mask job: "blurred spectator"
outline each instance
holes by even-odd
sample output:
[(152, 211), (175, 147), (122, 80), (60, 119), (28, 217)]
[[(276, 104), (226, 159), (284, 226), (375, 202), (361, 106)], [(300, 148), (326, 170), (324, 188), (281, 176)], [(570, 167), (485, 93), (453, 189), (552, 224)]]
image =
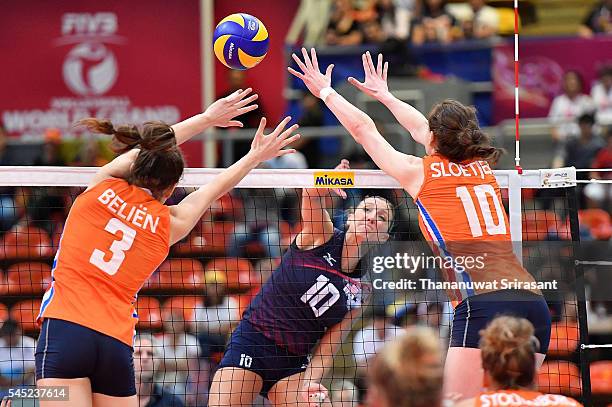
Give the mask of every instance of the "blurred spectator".
[(179, 398), (167, 391), (165, 391), (153, 380), (154, 376), (155, 362), (155, 350), (151, 340), (141, 336), (137, 336), (134, 341), (133, 354), (137, 396), (138, 396), (138, 402), (140, 407), (181, 407), (185, 405)]
[(355, 20), (355, 12), (350, 0), (335, 0), (331, 16), (326, 35), (326, 43), (329, 45), (340, 45), (344, 46), (361, 44), (363, 40), (363, 35), (360, 29), (359, 23)]
[(155, 346), (163, 350), (159, 360), (160, 366), (156, 373), (156, 381), (162, 384), (162, 386), (185, 401), (188, 395), (193, 395), (193, 378), (199, 374), (200, 366), (199, 360), (200, 352), (200, 348), (197, 337), (186, 332), (186, 324), (182, 309), (172, 309), (168, 315), (164, 315), (163, 329), (164, 333), (159, 339)]
[(497, 35), (499, 28), (499, 14), (493, 7), (486, 5), (485, 0), (469, 0), (469, 6), (470, 6), (467, 18), (463, 23), (463, 34), (465, 38), (471, 38), (480, 39), (489, 38)]
[(109, 162), (109, 161), (104, 155), (101, 148), (100, 141), (95, 138), (89, 137), (91, 138), (86, 138), (80, 147), (78, 154), (71, 166), (82, 166), (99, 167), (103, 166)]
[(223, 351), (228, 336), (241, 318), (238, 312), (239, 305), (236, 299), (227, 295), (227, 279), (225, 273), (220, 270), (211, 269), (206, 271), (204, 278), (205, 282), (204, 289), (204, 302), (203, 307), (199, 307), (194, 310), (194, 319), (193, 323), (203, 350), (203, 356), (207, 357), (212, 353)]
[(35, 361), (35, 340), (22, 334), (22, 330), (17, 321), (8, 318), (2, 325), (0, 329), (0, 398), (9, 388), (13, 388), (24, 385), (34, 385)]
[[(301, 114), (298, 123), (301, 127), (318, 127), (323, 126), (324, 122), (323, 115), (323, 110), (319, 99), (309, 92), (305, 92), (300, 99), (301, 109)], [(293, 143), (293, 147), (299, 151), (302, 152), (307, 162), (307, 168), (319, 168), (320, 164), (320, 145), (324, 139), (315, 139), (307, 137), (303, 137), (295, 143)]]
[(548, 117), (550, 122), (553, 127), (551, 131), (553, 140), (557, 143), (557, 148), (554, 167), (558, 167), (563, 164), (561, 158), (567, 137), (574, 137), (579, 135), (580, 130), (575, 120), (583, 113), (593, 110), (593, 104), (591, 98), (587, 95), (583, 93), (584, 82), (579, 72), (570, 70), (565, 72), (563, 79), (563, 93), (555, 97), (551, 105)]
[[(292, 223), (297, 221), (299, 207), (298, 202), (298, 196), (295, 189), (289, 188), (277, 188), (273, 189), (245, 189), (242, 196), (243, 201), (244, 217), (237, 217), (233, 234), (230, 239), (228, 254), (233, 257), (247, 257), (246, 249), (249, 243), (258, 242), (263, 248), (265, 257), (280, 257), (282, 249), (280, 232), (278, 226), (280, 217)], [(281, 169), (304, 169), (308, 166), (304, 155), (298, 151), (295, 154), (287, 155), (269, 160), (262, 164), (262, 168)], [(238, 222), (238, 219), (244, 219), (244, 222)]]
[[(609, 210), (612, 206), (612, 184), (606, 184), (590, 183), (585, 187), (584, 194), (591, 204), (590, 206), (594, 206)], [(605, 148), (603, 148), (599, 151), (590, 167), (594, 169), (608, 169), (612, 168), (612, 127), (609, 127), (607, 133), (605, 140)], [(612, 172), (592, 172), (590, 177), (595, 179), (612, 180)]]
[(415, 5), (415, 0), (377, 0), (375, 7), (378, 17), (378, 21), (387, 39), (394, 39), (406, 41), (410, 33), (410, 27), (411, 21), (414, 15)]
[(353, 351), (359, 376), (364, 377), (371, 360), (385, 344), (404, 332), (403, 329), (393, 324), (393, 318), (387, 315), (386, 311), (384, 306), (373, 306), (374, 315), (371, 323), (366, 326), (356, 333), (353, 342)]
[(347, 380), (333, 381), (330, 386), (331, 396), (331, 401), (334, 407), (357, 407), (359, 404), (359, 392), (356, 386), (351, 381)]
[[(411, 29), (411, 23), (415, 13), (416, 0), (373, 0), (374, 4), (374, 9), (378, 19), (363, 22), (363, 30), (366, 43), (376, 43), (380, 44), (377, 51), (384, 54), (389, 63), (389, 76), (414, 76), (417, 72), (417, 60), (406, 43)], [(375, 52), (374, 48), (370, 51)]]
[(383, 30), (379, 22), (375, 20), (370, 20), (362, 23), (363, 38), (363, 42), (367, 44), (379, 44), (385, 42), (387, 39), (387, 34)]
[(263, 163), (262, 164), (261, 168), (278, 169), (304, 169), (308, 168), (308, 164), (305, 155), (299, 151), (292, 154), (288, 154), (278, 157), (273, 158)]
[(443, 406), (443, 359), (436, 332), (428, 328), (414, 327), (385, 346), (373, 361), (368, 377), (370, 385), (368, 391), (366, 405), (386, 407), (405, 406), (416, 406), (439, 407)]
[(26, 216), (18, 221), (26, 226), (33, 226), (42, 228), (50, 235), (61, 231), (69, 210), (68, 200), (70, 200), (69, 192), (66, 188), (58, 187), (46, 187), (42, 188), (35, 188), (31, 190), (31, 194), (25, 205)]
[(321, 43), (330, 19), (330, 13), (332, 6), (332, 0), (301, 0), (301, 2), (289, 30), (285, 40), (286, 43), (292, 45), (296, 44), (302, 31), (304, 31), (304, 37), (303, 42), (304, 46), (310, 46), (317, 45)]
[[(245, 89), (249, 87), (246, 81), (246, 75), (245, 71), (233, 69), (226, 69), (227, 74), (228, 90), (218, 97), (225, 97), (240, 89)], [(257, 101), (258, 108), (249, 112), (243, 114), (235, 118), (243, 123), (244, 128), (257, 128), (259, 125), (260, 119), (266, 115), (260, 97)], [(232, 148), (234, 161), (236, 161), (243, 157), (250, 149), (252, 139), (246, 140), (236, 140), (232, 142), (233, 150)]]
[(450, 318), (452, 314), (450, 303), (446, 302), (438, 302), (434, 301), (428, 302), (423, 301), (418, 303), (417, 310), (417, 319), (419, 324), (430, 327), (438, 333), (442, 349), (445, 350), (448, 346), (448, 341), (450, 337)]
[(65, 166), (66, 162), (61, 155), (61, 134), (59, 130), (51, 128), (46, 130), (44, 134), (44, 142), (41, 156), (35, 160), (34, 165), (45, 166)]
[[(591, 164), (600, 150), (604, 147), (603, 142), (600, 137), (595, 135), (593, 128), (595, 123), (595, 119), (593, 113), (583, 113), (578, 119), (580, 134), (579, 138), (568, 141), (566, 148), (565, 161), (565, 166), (573, 166), (577, 168), (590, 168)], [(589, 173), (584, 173), (587, 178)]]
[(612, 125), (612, 65), (605, 65), (598, 71), (598, 82), (592, 87), (591, 94), (595, 107), (597, 123), (604, 126), (608, 126)]
[(269, 257), (280, 257), (281, 253), (280, 240), (280, 232), (277, 226), (281, 215), (281, 204), (277, 198), (276, 193), (274, 189), (242, 189), (237, 192), (243, 203), (243, 215), (236, 218), (233, 233), (230, 237), (227, 251), (229, 256), (234, 257), (247, 257), (247, 247), (250, 242), (258, 242), (263, 248), (264, 256)]
[[(264, 258), (260, 260), (255, 264), (255, 272), (259, 277), (258, 283), (262, 285), (267, 281), (272, 274), (275, 269), (279, 266), (280, 262), (280, 258)], [(259, 290), (259, 287), (254, 287), (255, 290)]]
[(415, 21), (412, 34), (412, 43), (415, 45), (421, 45), (425, 43), (437, 43), (447, 44), (453, 41), (458, 29), (457, 22), (454, 16), (446, 11), (447, 0), (425, 0), (423, 7), (423, 12), (421, 17)]
[[(590, 168), (591, 164), (600, 150), (603, 148), (604, 144), (600, 137), (595, 135), (593, 129), (595, 121), (594, 115), (590, 113), (585, 113), (579, 117), (578, 122), (580, 130), (580, 134), (579, 138), (569, 140), (565, 149), (565, 166), (573, 166), (581, 169)], [(577, 190), (579, 195), (580, 205), (581, 209), (587, 206), (584, 194), (584, 185), (579, 185)], [(576, 177), (583, 180), (588, 179), (589, 172), (579, 172)]]
[(591, 38), (595, 34), (612, 34), (612, 0), (603, 0), (596, 4), (589, 13), (579, 28), (579, 35), (586, 38)]

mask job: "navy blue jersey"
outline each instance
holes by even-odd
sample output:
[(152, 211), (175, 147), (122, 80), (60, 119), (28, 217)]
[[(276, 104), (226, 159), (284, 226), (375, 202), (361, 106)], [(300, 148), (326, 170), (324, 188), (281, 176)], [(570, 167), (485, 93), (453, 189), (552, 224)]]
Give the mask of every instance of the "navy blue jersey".
[(298, 355), (307, 355), (324, 334), (327, 329), (340, 322), (351, 308), (361, 305), (362, 293), (362, 283), (344, 274), (341, 269), (345, 232), (335, 229), (332, 239), (320, 246), (309, 250), (300, 250), (294, 241), (283, 257), (281, 263), (255, 297), (243, 315), (243, 319), (248, 321), (276, 344), (286, 348), (292, 353)]

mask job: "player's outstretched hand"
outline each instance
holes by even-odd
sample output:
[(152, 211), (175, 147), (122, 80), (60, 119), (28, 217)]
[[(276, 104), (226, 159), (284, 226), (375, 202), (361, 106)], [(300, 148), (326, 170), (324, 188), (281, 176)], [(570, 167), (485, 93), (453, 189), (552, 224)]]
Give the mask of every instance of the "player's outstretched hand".
[(214, 127), (243, 127), (243, 123), (233, 118), (256, 109), (258, 104), (250, 104), (258, 99), (258, 94), (252, 94), (252, 87), (245, 90), (240, 89), (225, 97), (217, 100), (208, 107), (204, 113), (209, 119)]
[(379, 53), (376, 68), (374, 65), (371, 54), (368, 50), (366, 53), (362, 54), (362, 60), (365, 76), (364, 82), (360, 82), (353, 77), (348, 77), (349, 82), (361, 91), (375, 98), (377, 98), (388, 92), (387, 78), (388, 62), (383, 62), (383, 55)]
[[(340, 170), (346, 170), (350, 169), (350, 164), (348, 160), (346, 159), (342, 159), (341, 162), (333, 169)], [(342, 189), (338, 188), (339, 189), (333, 189), (332, 192), (344, 199), (348, 198), (347, 197), (347, 193)]]
[(329, 401), (328, 390), (324, 386), (318, 383), (308, 382), (302, 388), (300, 392), (298, 406), (311, 407), (332, 406), (330, 399)]
[(0, 403), (0, 407), (10, 407), (11, 405), (11, 401), (8, 397), (4, 397)]
[(291, 135), (299, 127), (297, 123), (285, 130), (285, 127), (292, 118), (288, 116), (280, 122), (274, 130), (268, 135), (264, 134), (266, 123), (266, 119), (262, 118), (254, 138), (251, 145), (251, 153), (254, 154), (258, 162), (262, 162), (283, 155), (294, 153), (295, 149), (285, 149), (283, 148), (296, 141), (300, 138), (300, 134)]
[(310, 57), (305, 48), (302, 48), (302, 52), (303, 62), (294, 52), (292, 56), (301, 71), (301, 72), (290, 67), (288, 67), (288, 71), (295, 76), (302, 80), (308, 89), (314, 96), (319, 97), (321, 89), (331, 86), (331, 78), (334, 65), (332, 64), (327, 67), (325, 74), (322, 74), (319, 68), (316, 52), (314, 48), (311, 49)]

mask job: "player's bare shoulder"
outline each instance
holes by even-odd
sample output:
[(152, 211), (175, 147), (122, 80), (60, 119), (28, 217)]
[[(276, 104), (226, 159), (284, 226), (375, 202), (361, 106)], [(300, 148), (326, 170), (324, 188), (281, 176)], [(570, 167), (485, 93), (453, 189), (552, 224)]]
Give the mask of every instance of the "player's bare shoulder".
[(396, 157), (390, 157), (390, 159), (396, 160), (398, 167), (402, 167), (402, 171), (396, 177), (404, 189), (413, 197), (417, 195), (424, 181), (424, 163), (422, 158), (415, 156), (401, 153)]

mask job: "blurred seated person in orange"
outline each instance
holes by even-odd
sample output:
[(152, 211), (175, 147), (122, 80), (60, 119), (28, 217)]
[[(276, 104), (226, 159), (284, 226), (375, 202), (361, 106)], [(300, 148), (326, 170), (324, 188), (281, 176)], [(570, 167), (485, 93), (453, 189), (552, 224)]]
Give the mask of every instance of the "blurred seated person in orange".
[(536, 380), (537, 376), (535, 354), (540, 346), (534, 334), (533, 325), (526, 319), (507, 316), (495, 318), (481, 333), (480, 347), (482, 354), (482, 366), (484, 370), (484, 386), (487, 390), (482, 392), (475, 397), (458, 403), (454, 407), (506, 406), (525, 407), (537, 405), (542, 405), (564, 407), (577, 407), (582, 405), (567, 396), (538, 393)]

